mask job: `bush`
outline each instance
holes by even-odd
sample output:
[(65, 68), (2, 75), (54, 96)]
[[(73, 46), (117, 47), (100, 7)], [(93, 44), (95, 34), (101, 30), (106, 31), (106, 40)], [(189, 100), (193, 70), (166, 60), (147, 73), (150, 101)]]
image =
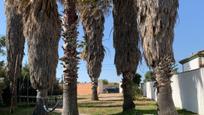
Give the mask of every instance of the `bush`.
[(3, 104), (7, 106), (9, 106), (11, 101), (11, 96), (10, 87), (8, 85), (3, 91), (2, 96), (3, 100)]
[(104, 79), (102, 81), (104, 85), (108, 85), (109, 84), (108, 80)]
[(135, 98), (141, 96), (142, 96), (142, 92), (138, 85), (137, 85), (133, 83), (132, 84), (132, 92), (133, 100), (137, 99)]

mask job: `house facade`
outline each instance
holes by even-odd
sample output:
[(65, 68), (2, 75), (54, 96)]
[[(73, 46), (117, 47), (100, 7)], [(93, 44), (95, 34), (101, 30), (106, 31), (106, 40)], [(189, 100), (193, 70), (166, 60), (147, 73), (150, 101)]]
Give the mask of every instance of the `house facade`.
[(203, 51), (199, 51), (199, 52), (191, 56), (180, 61), (180, 64), (182, 64), (182, 68), (183, 72), (189, 71), (201, 68), (202, 67), (204, 67), (204, 49)]
[[(88, 95), (92, 94), (92, 83), (90, 82), (86, 83), (77, 83), (77, 94), (80, 95)], [(98, 83), (98, 91), (99, 95), (101, 93), (103, 93), (103, 84), (100, 80)]]

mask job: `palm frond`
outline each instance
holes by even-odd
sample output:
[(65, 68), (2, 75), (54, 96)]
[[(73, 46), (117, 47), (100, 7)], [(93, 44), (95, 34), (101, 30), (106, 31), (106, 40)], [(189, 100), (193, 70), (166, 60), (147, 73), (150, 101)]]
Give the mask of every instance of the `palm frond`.
[(174, 34), (174, 26), (176, 22), (178, 4), (178, 0), (158, 0), (154, 1), (144, 0), (139, 0), (138, 3), (138, 28), (139, 28), (143, 46), (144, 54), (146, 61), (149, 66), (154, 67), (159, 64), (161, 60), (165, 57), (171, 57), (173, 62), (174, 58), (172, 44), (173, 44)]
[(137, 69), (137, 66), (140, 60), (141, 60), (141, 56), (139, 48), (139, 36), (137, 26), (137, 11), (135, 7), (136, 3), (135, 4), (135, 0), (114, 0), (113, 3), (113, 9), (114, 29), (113, 36), (115, 52), (115, 57), (114, 61), (118, 75), (123, 74), (127, 72), (131, 73), (135, 73)]
[(32, 86), (35, 88), (43, 88), (48, 89), (51, 84), (52, 80), (55, 76), (56, 72), (56, 68), (58, 60), (58, 53), (57, 53), (59, 37), (61, 29), (60, 27), (61, 25), (57, 9), (57, 5), (55, 0), (33, 0), (29, 2), (25, 2), (26, 5), (29, 5), (29, 11), (22, 12), (25, 17), (24, 18), (24, 35), (26, 36), (28, 43), (28, 54), (29, 68), (31, 79)]

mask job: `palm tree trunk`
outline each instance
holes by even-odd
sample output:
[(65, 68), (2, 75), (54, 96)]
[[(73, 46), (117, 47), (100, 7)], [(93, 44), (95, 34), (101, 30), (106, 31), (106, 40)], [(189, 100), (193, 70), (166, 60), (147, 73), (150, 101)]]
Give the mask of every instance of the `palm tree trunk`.
[(40, 89), (38, 90), (37, 91), (36, 102), (36, 106), (34, 110), (32, 115), (47, 115), (49, 114), (45, 111), (43, 106), (46, 105), (47, 101), (47, 93), (48, 93), (47, 89)]
[(123, 92), (124, 101), (123, 102), (123, 111), (125, 111), (130, 110), (135, 108), (135, 105), (133, 101), (132, 88), (132, 79), (133, 75), (131, 74), (126, 73), (128, 74), (123, 74), (122, 84)]
[(98, 79), (92, 82), (92, 98), (90, 99), (95, 100), (99, 100), (98, 95), (97, 89), (98, 87)]
[(73, 81), (72, 82), (72, 83), (67, 84), (69, 85), (64, 84), (63, 89), (63, 108), (62, 115), (78, 115), (78, 111), (77, 100), (77, 81), (75, 80)]
[(171, 81), (172, 71), (171, 62), (172, 64), (172, 59), (168, 58), (164, 58), (164, 60), (160, 60), (162, 61), (154, 68), (154, 73), (156, 78), (157, 94), (158, 111), (158, 115), (176, 115), (178, 114), (175, 107), (172, 97)]
[(78, 115), (77, 95), (77, 72), (78, 68), (77, 67), (78, 61), (76, 47), (77, 49), (77, 23), (78, 17), (76, 13), (76, 5), (75, 7), (76, 1), (74, 0), (65, 0), (64, 3), (64, 8), (63, 25), (63, 35), (64, 45), (63, 47), (64, 51), (64, 55), (61, 59), (63, 62), (64, 71), (64, 76), (63, 95), (63, 108), (62, 115)]
[[(17, 103), (17, 88), (16, 84), (17, 82), (17, 78), (20, 76), (21, 72), (22, 61), (24, 53), (24, 45), (25, 39), (23, 33), (23, 24), (22, 15), (17, 12), (17, 5), (14, 3), (7, 0), (5, 2), (6, 13), (7, 21), (6, 44), (7, 54), (7, 63), (8, 61), (7, 68), (8, 69), (7, 72), (8, 76), (11, 82), (11, 91), (12, 95), (11, 100), (11, 109), (15, 108), (15, 107)], [(11, 111), (13, 111), (12, 109)]]
[(158, 90), (158, 96), (157, 94), (158, 98), (157, 102), (158, 104), (158, 110), (159, 108), (158, 113), (158, 115), (178, 115), (177, 111), (176, 111), (172, 97), (172, 92), (170, 84), (168, 85), (166, 85), (162, 87), (160, 87), (156, 90)]

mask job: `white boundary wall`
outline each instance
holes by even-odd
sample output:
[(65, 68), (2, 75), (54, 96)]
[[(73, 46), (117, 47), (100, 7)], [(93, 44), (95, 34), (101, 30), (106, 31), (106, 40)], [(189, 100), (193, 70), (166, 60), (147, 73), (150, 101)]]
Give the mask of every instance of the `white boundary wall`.
[[(177, 75), (172, 76), (171, 81), (172, 79), (172, 85), (171, 83), (172, 89), (172, 95), (174, 102), (175, 106), (179, 108), (185, 109), (189, 111), (191, 111), (197, 113), (201, 115), (204, 115), (204, 68), (200, 68), (202, 69), (198, 69), (186, 72), (181, 73)], [(153, 86), (154, 83), (152, 82), (148, 82), (143, 85), (143, 93), (147, 98), (156, 100), (156, 92), (154, 87)]]
[(157, 100), (156, 92), (156, 88), (154, 86), (154, 82), (146, 82), (143, 87), (143, 95), (150, 99)]

